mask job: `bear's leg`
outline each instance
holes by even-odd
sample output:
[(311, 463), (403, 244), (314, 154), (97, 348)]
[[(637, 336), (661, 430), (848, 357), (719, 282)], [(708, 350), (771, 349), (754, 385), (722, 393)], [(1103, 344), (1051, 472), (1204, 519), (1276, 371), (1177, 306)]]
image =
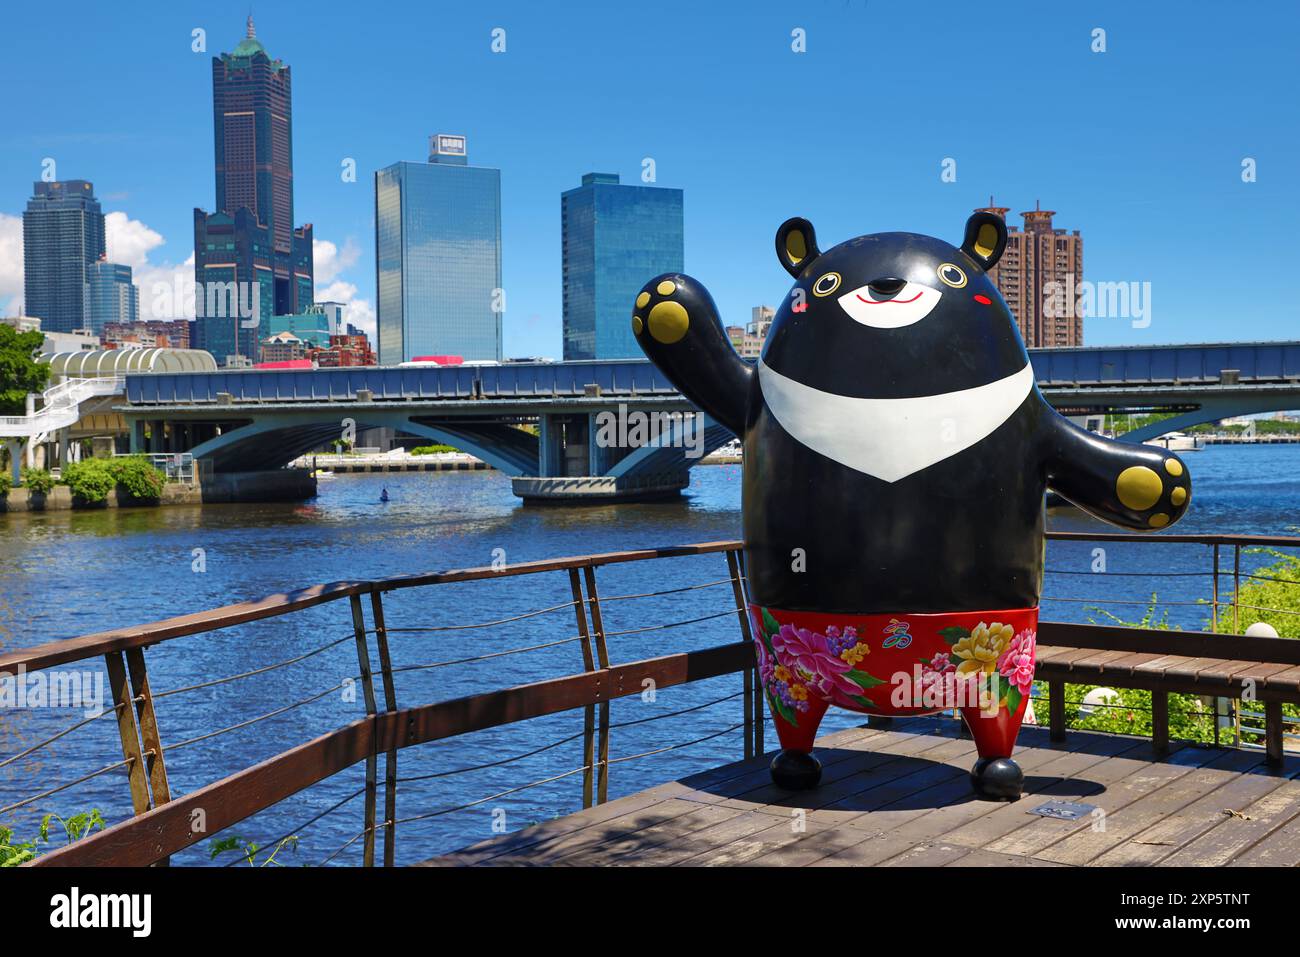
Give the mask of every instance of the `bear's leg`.
[(1024, 696), (1014, 713), (1000, 706), (995, 714), (978, 706), (962, 707), (961, 713), (973, 737), (979, 757), (971, 772), (972, 785), (979, 797), (1002, 800), (1017, 800), (1022, 793), (1024, 778), (1023, 772), (1011, 756), (1029, 697)]
[(822, 768), (820, 762), (811, 753), (818, 728), (829, 704), (825, 700), (809, 698), (807, 710), (795, 712), (796, 723), (789, 722), (773, 707), (772, 712), (782, 750), (773, 759), (770, 766), (772, 780), (777, 786), (787, 790), (806, 790), (816, 787), (820, 780)]

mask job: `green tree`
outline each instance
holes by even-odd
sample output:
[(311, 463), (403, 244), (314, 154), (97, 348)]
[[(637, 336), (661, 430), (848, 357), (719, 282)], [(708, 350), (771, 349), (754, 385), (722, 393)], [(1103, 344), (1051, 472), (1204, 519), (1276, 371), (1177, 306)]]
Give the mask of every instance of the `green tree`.
[(26, 396), (30, 393), (39, 393), (45, 389), (50, 373), (49, 363), (37, 361), (34, 357), (44, 341), (44, 335), (40, 331), (20, 332), (6, 324), (0, 324), (0, 415), (23, 415), (26, 410)]

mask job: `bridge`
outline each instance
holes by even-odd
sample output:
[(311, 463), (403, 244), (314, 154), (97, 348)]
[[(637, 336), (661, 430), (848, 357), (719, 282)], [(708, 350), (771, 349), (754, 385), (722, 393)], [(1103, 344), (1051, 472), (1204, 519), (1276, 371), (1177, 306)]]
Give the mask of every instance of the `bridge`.
[[(273, 469), (351, 432), (382, 427), (456, 446), (511, 476), (515, 493), (526, 499), (612, 499), (674, 495), (688, 484), (688, 468), (732, 437), (724, 427), (700, 415), (647, 360), (619, 360), (417, 368), (349, 368), (306, 370), (239, 370), (126, 376), (125, 404), (117, 407), (129, 425), (133, 451), (191, 452), (218, 471)], [(1173, 412), (1174, 418), (1125, 434), (1125, 441), (1140, 442), (1167, 432), (1232, 416), (1300, 407), (1300, 342), (1031, 350), (1031, 360), (1044, 397), (1065, 414)], [(602, 441), (601, 424), (638, 415), (661, 424), (652, 441)]]

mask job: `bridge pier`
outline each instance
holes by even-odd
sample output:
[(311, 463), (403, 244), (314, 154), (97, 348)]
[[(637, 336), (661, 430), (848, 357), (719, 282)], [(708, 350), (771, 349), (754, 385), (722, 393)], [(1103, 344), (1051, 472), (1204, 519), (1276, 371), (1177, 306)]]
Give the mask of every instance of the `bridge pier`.
[(689, 484), (689, 475), (683, 461), (679, 467), (652, 474), (615, 474), (616, 467), (637, 449), (607, 441), (602, 434), (601, 412), (544, 413), (539, 418), (538, 474), (512, 477), (512, 492), (529, 504), (600, 504), (612, 502), (649, 501), (676, 498)]

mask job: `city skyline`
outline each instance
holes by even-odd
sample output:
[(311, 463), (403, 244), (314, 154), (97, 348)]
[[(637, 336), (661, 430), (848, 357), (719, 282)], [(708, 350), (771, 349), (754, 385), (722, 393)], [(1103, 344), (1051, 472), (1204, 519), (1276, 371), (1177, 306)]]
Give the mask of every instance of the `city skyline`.
[[(966, 214), (993, 194), (1023, 207), (1040, 197), (1089, 239), (1089, 279), (1152, 284), (1156, 306), (1146, 327), (1122, 317), (1087, 320), (1084, 341), (1094, 345), (1291, 337), (1298, 310), (1289, 295), (1283, 230), (1298, 209), (1297, 187), (1282, 174), (1297, 153), (1294, 125), (1260, 120), (1280, 113), (1292, 72), (1281, 37), (1296, 14), (1276, 10), (1229, 34), (1205, 32), (1189, 21), (1105, 3), (1080, 15), (1019, 5), (999, 12), (953, 9), (940, 21), (918, 22), (904, 12), (826, 3), (799, 10), (760, 4), (741, 19), (696, 11), (664, 70), (628, 13), (612, 12), (597, 25), (576, 12), (560, 22), (522, 6), (495, 11), (491, 19), (456, 9), (410, 14), (410, 29), (393, 31), (324, 3), (307, 22), (284, 11), (256, 10), (258, 35), (295, 71), (296, 203), (316, 226), (317, 296), (351, 303), (351, 319), (374, 331), (373, 172), (410, 153), (406, 145), (442, 128), (463, 131), (476, 145), (477, 162), (502, 169), (503, 286), (510, 300), (503, 331), (505, 354), (560, 355), (561, 347), (560, 227), (555, 200), (583, 171), (603, 168), (639, 183), (651, 159), (655, 185), (686, 190), (686, 271), (711, 285), (727, 324), (741, 324), (755, 303), (779, 301), (787, 286), (769, 251), (776, 225), (792, 214), (810, 218), (825, 246), (865, 233), (901, 229), (957, 239)], [(90, 6), (86, 24), (104, 40), (70, 76), (37, 76), (21, 69), (27, 50), (17, 50), (16, 102), (48, 104), (41, 112), (20, 105), (0, 141), (0, 311), (11, 312), (23, 293), (13, 245), (24, 192), (51, 159), (58, 179), (96, 181), (106, 213), (111, 259), (134, 267), (143, 317), (151, 318), (152, 283), (192, 271), (190, 209), (210, 201), (212, 131), (196, 121), (194, 104), (211, 97), (209, 60), (238, 37), (248, 8), (216, 3), (200, 12), (164, 9), (128, 28)], [(967, 101), (973, 48), (988, 54), (982, 69), (998, 70), (1016, 47), (1031, 44), (1071, 75), (1069, 121), (1059, 121), (1061, 89), (1024, 87), (1016, 126)], [(868, 109), (846, 104), (829, 131), (802, 106), (810, 95), (822, 102), (851, 65), (880, 104), (931, 102), (943, 119), (882, 147)], [(135, 94), (89, 111), (70, 96), (128, 35), (159, 53), (149, 65), (114, 60), (116, 83)], [(377, 101), (378, 81), (342, 69), (322, 49), (323, 36), (382, 50), (393, 74), (382, 83), (392, 102)], [(1200, 261), (1251, 278), (1250, 314), (1224, 318), (1221, 300), (1199, 288)], [(581, 68), (625, 78), (591, 90), (586, 109), (600, 111), (600, 124), (553, 108)], [(763, 73), (744, 97), (719, 84), (693, 84), (703, 68)], [(436, 27), (440, 61), (454, 81), (438, 87), (419, 80), (422, 48)], [(17, 9), (4, 15), (18, 33), (35, 29), (35, 14)], [(1199, 145), (1186, 131), (1205, 129), (1205, 116), (1214, 116), (1214, 142)], [(862, 56), (861, 44), (882, 33), (901, 39)], [(903, 53), (920, 36), (927, 42), (924, 64)], [(793, 29), (806, 30), (807, 53), (791, 51)], [(505, 52), (492, 53), (493, 29), (505, 29)], [(1093, 52), (1095, 28), (1106, 29), (1106, 52)], [(193, 29), (206, 29), (206, 49), (194, 51)], [(944, 161), (954, 160), (955, 181), (944, 181)], [(1213, 59), (1213, 77), (1195, 65)], [(1249, 159), (1257, 181), (1242, 180)]]

